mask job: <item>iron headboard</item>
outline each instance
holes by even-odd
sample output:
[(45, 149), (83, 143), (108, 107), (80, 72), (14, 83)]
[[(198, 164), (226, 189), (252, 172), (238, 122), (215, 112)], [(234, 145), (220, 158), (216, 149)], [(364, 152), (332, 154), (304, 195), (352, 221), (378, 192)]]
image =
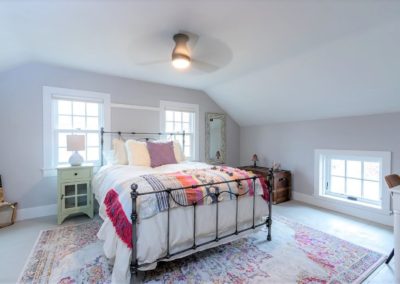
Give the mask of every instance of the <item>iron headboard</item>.
[[(105, 165), (104, 164), (104, 134), (117, 135), (122, 138), (122, 135), (130, 137), (134, 137), (138, 135), (142, 135), (157, 136), (159, 137), (164, 136), (168, 136), (172, 137), (177, 136), (182, 136), (182, 149), (184, 152), (185, 146), (185, 131), (181, 132), (134, 132), (112, 131), (105, 131), (103, 127), (102, 127), (100, 131), (101, 137), (100, 141), (101, 145), (101, 166)], [(138, 139), (149, 141), (150, 140), (155, 140), (155, 138), (153, 137), (139, 137)]]

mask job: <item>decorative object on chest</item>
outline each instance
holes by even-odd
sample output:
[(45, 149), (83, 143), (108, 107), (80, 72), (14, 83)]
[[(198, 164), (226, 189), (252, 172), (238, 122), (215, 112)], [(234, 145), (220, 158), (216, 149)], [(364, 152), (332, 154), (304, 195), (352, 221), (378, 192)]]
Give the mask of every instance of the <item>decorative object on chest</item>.
[(1, 175), (0, 176), (0, 228), (8, 226), (14, 224), (16, 215), (16, 209), (17, 203), (14, 203), (6, 202), (4, 198), (4, 191), (2, 186), (2, 182)]
[[(272, 200), (273, 204), (276, 204), (290, 200), (291, 190), (291, 172), (286, 170), (274, 170), (273, 173), (273, 183)], [(250, 171), (262, 176), (266, 179), (271, 168), (255, 166), (243, 166), (239, 169)]]
[(59, 167), (58, 169), (58, 224), (61, 224), (68, 216), (77, 214), (78, 213), (83, 213), (87, 215), (91, 218), (93, 218), (93, 196), (91, 186), (91, 182), (93, 171), (93, 165), (81, 165), (83, 166), (65, 167)]

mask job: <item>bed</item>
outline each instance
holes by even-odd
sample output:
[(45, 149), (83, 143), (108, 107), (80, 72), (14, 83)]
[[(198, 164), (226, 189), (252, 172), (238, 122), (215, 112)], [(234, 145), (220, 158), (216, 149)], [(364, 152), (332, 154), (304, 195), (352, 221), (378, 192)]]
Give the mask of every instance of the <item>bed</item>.
[[(268, 227), (267, 240), (271, 240), (271, 180), (265, 181), (260, 177), (248, 172), (224, 166), (214, 166), (199, 162), (180, 161), (173, 164), (167, 164), (156, 167), (129, 165), (105, 165), (97, 172), (92, 182), (93, 191), (99, 204), (99, 215), (104, 221), (97, 236), (104, 241), (104, 253), (113, 262), (112, 283), (135, 282), (138, 272), (155, 269), (159, 261), (170, 261), (238, 239), (264, 226)], [(101, 134), (102, 149), (105, 134), (132, 135), (136, 137), (138, 133), (107, 132), (102, 129)], [(184, 142), (184, 133), (174, 133), (173, 137), (181, 134)], [(148, 135), (163, 135), (160, 133), (144, 133)]]

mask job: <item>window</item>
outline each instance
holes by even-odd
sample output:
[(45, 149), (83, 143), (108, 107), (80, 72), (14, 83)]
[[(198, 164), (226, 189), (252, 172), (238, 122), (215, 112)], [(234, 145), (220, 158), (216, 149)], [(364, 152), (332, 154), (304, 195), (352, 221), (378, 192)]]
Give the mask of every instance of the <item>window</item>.
[(387, 190), (382, 190), (385, 186), (383, 177), (390, 172), (390, 153), (387, 152), (357, 151), (316, 150), (316, 176), (318, 177), (317, 194), (323, 197), (329, 197), (350, 202), (361, 205), (374, 207), (382, 209), (387, 207)]
[(109, 95), (84, 91), (48, 87), (44, 87), (43, 91), (44, 97), (44, 141), (45, 165), (44, 167), (45, 175), (51, 175), (54, 173), (53, 169), (60, 165), (67, 164), (71, 153), (67, 151), (66, 136), (72, 134), (78, 134), (85, 135), (86, 145), (85, 150), (80, 152), (85, 161), (97, 165), (100, 159), (100, 142), (99, 131), (102, 126), (108, 127), (109, 113)]
[[(173, 102), (161, 101), (160, 105), (161, 111), (161, 128), (163, 132), (181, 132), (185, 131), (185, 135), (184, 152), (186, 157), (190, 160), (196, 160), (198, 157), (198, 105), (188, 104)], [(177, 135), (176, 139), (183, 145), (182, 137)]]

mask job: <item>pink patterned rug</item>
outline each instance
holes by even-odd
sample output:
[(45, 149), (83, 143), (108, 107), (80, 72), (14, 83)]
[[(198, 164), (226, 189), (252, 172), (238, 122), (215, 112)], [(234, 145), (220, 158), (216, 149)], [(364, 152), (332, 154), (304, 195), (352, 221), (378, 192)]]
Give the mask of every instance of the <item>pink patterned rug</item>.
[[(266, 241), (266, 232), (262, 231), (253, 234), (246, 238), (175, 261), (159, 264), (156, 270), (146, 273), (144, 277), (145, 283), (276, 283), (359, 283), (366, 279), (385, 259), (384, 255), (378, 253), (281, 217), (275, 217), (273, 227), (273, 239), (270, 243)], [(99, 218), (87, 223), (78, 225), (66, 226), (42, 232), (22, 273), (18, 283), (109, 283), (112, 267), (102, 252), (102, 242), (95, 237), (101, 223)]]

